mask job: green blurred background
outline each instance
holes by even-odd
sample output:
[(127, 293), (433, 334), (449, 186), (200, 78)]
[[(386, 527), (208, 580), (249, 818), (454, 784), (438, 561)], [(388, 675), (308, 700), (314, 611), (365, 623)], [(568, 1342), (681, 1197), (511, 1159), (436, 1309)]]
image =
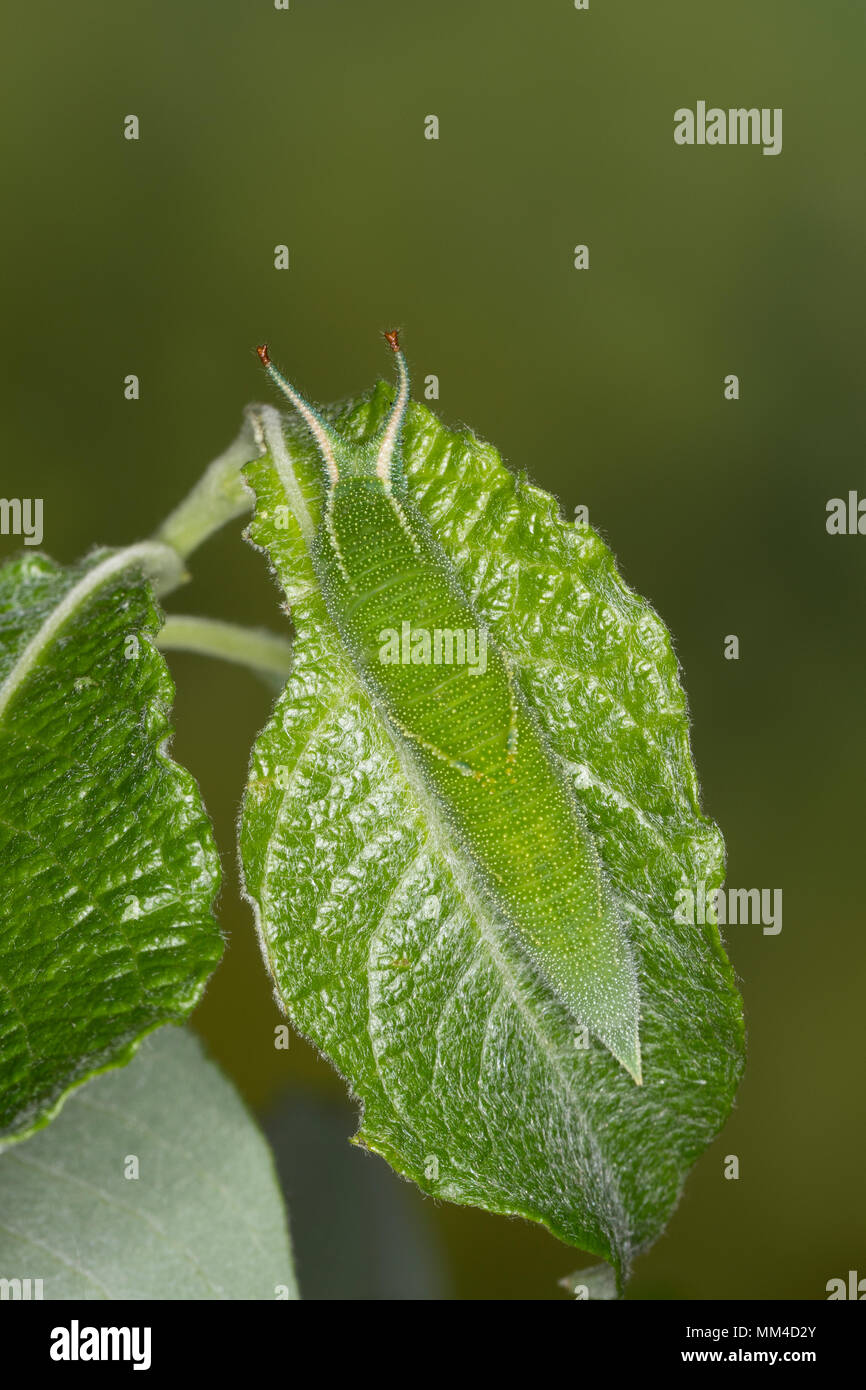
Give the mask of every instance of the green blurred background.
[[(735, 1114), (693, 1173), (667, 1233), (637, 1265), (633, 1298), (823, 1298), (827, 1279), (865, 1268), (862, 859), (864, 538), (827, 536), (825, 502), (861, 485), (864, 183), (862, 97), (866, 20), (862, 4), (811, 0), (595, 0), (581, 13), (568, 1), (293, 0), (285, 13), (268, 0), (42, 1), (7, 18), (2, 91), (6, 209), (3, 228), (5, 428), (2, 495), (45, 498), (45, 549), (61, 560), (148, 534), (235, 433), (246, 401), (272, 397), (252, 350), (263, 339), (309, 395), (324, 401), (360, 391), (390, 367), (377, 331), (400, 323), (416, 382), (439, 375), (443, 417), (471, 425), (571, 509), (582, 502), (617, 554), (627, 581), (652, 601), (672, 631), (684, 670), (705, 804), (727, 835), (730, 885), (784, 889), (784, 927), (779, 937), (735, 926), (727, 940), (746, 1000), (751, 1055)], [(236, 880), (234, 828), (251, 741), (266, 719), (271, 697), (251, 676), (200, 658), (177, 656), (176, 755), (198, 775), (222, 846), (226, 877), (219, 911), (231, 945), (195, 1023), (269, 1128), (288, 1187), (306, 1293), (348, 1297), (549, 1298), (581, 1257), (529, 1225), (434, 1203), (343, 1142), (355, 1125), (339, 1079), (301, 1040), (274, 1052), (275, 1008)], [(194, 557), (194, 583), (168, 606), (284, 629), (270, 575), (233, 526)], [(672, 112), (697, 103), (784, 108), (784, 150), (774, 159), (753, 148), (676, 148)], [(741, 400), (723, 400), (725, 374), (740, 375)], [(574, 244), (589, 244), (590, 270), (572, 268)], [(140, 375), (141, 400), (123, 399), (125, 374)], [(738, 633), (740, 661), (723, 660), (723, 638)], [(275, 244), (290, 246), (291, 269), (273, 269)], [(722, 1177), (727, 1153), (740, 1155), (740, 1181)], [(123, 139), (123, 117), (140, 117), (140, 141)], [(425, 115), (440, 117), (439, 142), (424, 140)]]

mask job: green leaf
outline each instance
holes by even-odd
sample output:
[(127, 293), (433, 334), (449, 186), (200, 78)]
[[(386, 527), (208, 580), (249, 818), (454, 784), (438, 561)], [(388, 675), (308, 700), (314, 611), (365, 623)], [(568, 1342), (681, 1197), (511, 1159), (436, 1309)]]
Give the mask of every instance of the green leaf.
[(101, 1078), (72, 1097), (53, 1126), (0, 1157), (0, 1274), (7, 1279), (42, 1279), (45, 1300), (170, 1299), (176, 1300), (297, 1298), (285, 1214), (269, 1148), (231, 1084), (205, 1056), (195, 1036), (182, 1030), (169, 1027), (146, 1041), (128, 1070)]
[[(262, 416), (269, 453), (246, 470), (259, 500), (250, 538), (268, 552), (291, 607), (296, 633), (292, 676), (255, 750), (240, 832), (244, 870), (265, 957), (292, 1021), (333, 1061), (364, 1106), (358, 1141), (434, 1196), (540, 1221), (563, 1240), (604, 1257), (622, 1273), (665, 1226), (691, 1164), (725, 1121), (744, 1058), (741, 1004), (715, 925), (681, 926), (674, 919), (679, 889), (723, 882), (723, 846), (718, 829), (701, 815), (676, 660), (662, 621), (621, 581), (610, 553), (594, 531), (563, 521), (553, 498), (507, 471), (491, 445), (444, 429), (430, 412), (416, 404), (404, 431), (403, 453), (411, 495), (430, 523), (478, 610), (511, 661), (575, 789), (637, 956), (645, 1085), (638, 1087), (604, 1047), (585, 1036), (516, 947), (474, 879), (470, 867), (362, 688), (322, 601), (307, 548), (321, 511), (315, 451), (295, 421), (281, 434), (273, 411)], [(372, 395), (330, 416), (356, 440), (370, 439), (380, 429), (392, 392), (381, 383)]]
[(23, 1138), (49, 1121), (70, 1090), (100, 1070), (128, 1062), (143, 1036), (164, 1022), (182, 1020), (190, 1013), (222, 952), (222, 940), (210, 908), (219, 884), (219, 861), (196, 784), (166, 753), (173, 686), (163, 659), (151, 642), (161, 623), (142, 570), (163, 580), (172, 552), (147, 542), (124, 552), (98, 551), (76, 566), (63, 568), (40, 554), (24, 554), (0, 570), (0, 1141)]

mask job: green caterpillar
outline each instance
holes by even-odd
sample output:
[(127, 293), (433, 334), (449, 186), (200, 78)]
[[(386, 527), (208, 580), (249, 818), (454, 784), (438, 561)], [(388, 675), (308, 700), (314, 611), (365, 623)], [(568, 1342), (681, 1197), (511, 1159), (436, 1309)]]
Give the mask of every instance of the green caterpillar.
[(608, 887), (593, 839), (534, 712), (514, 677), (507, 659), (484, 626), (436, 538), (410, 498), (400, 453), (401, 426), (409, 396), (408, 370), (395, 332), (385, 334), (399, 369), (395, 405), (379, 437), (362, 447), (336, 432), (278, 372), (265, 345), (257, 349), (264, 366), (309, 427), (322, 462), (323, 513), (310, 550), (324, 600), (360, 679), (404, 748), (522, 948), (575, 1019), (589, 1029), (640, 1084), (639, 995), (636, 971), (626, 932)]

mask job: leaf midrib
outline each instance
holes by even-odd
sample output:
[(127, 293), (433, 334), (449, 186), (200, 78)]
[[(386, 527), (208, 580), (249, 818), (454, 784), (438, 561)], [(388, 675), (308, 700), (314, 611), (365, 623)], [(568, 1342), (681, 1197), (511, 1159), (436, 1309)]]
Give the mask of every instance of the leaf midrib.
[(93, 595), (113, 577), (139, 564), (147, 575), (159, 581), (161, 587), (170, 582), (173, 571), (178, 579), (184, 570), (179, 556), (171, 548), (156, 542), (142, 542), (111, 555), (88, 571), (64, 596), (42, 623), (20, 654), (0, 687), (0, 722), (4, 717), (11, 702), (62, 628), (82, 610)]
[[(573, 1101), (572, 1115), (579, 1125), (587, 1148), (600, 1155), (603, 1151), (598, 1137), (585, 1118), (584, 1098), (573, 1077), (565, 1068), (558, 1047), (544, 1032), (541, 1023), (529, 1007), (512, 968), (502, 952), (489, 911), (477, 893), (462, 862), (460, 846), (453, 845), (438, 808), (408, 760), (407, 752), (392, 732), (384, 712), (339, 648), (331, 641), (326, 655), (339, 663), (338, 677), (333, 689), (354, 685), (355, 695), (368, 703), (374, 715), (375, 733), (388, 741), (437, 852), (443, 858), (478, 930), (478, 934), (517, 1011), (525, 1021), (548, 1065)], [(335, 710), (352, 702), (341, 694), (323, 702), (323, 710), (298, 753), (288, 787), (284, 791), (277, 814), (277, 823), (281, 823), (289, 795), (296, 782), (300, 765)], [(383, 1092), (396, 1112), (407, 1118), (390, 1093), (378, 1065), (375, 1041), (369, 1033), (369, 989), (370, 973), (368, 968), (368, 1009), (367, 1028), (377, 1072)], [(267, 902), (272, 922), (274, 898), (270, 884), (272, 861), (270, 844), (262, 874), (263, 900)], [(611, 1197), (618, 1211), (622, 1229), (626, 1229), (622, 1200), (615, 1180), (610, 1176)], [(298, 646), (313, 635), (305, 634), (303, 623), (296, 627), (295, 641)], [(605, 1234), (616, 1250), (619, 1243), (608, 1228)], [(321, 616), (337, 634), (330, 616), (325, 611)], [(551, 1229), (549, 1222), (539, 1213), (536, 1218)], [(384, 919), (384, 913), (376, 918), (376, 931)], [(416, 866), (419, 858), (415, 854), (411, 863)], [(607, 1161), (604, 1166), (612, 1173), (612, 1165)]]
[[(391, 728), (386, 712), (344, 653), (338, 632), (319, 592), (324, 613), (307, 616), (314, 628), (324, 620), (332, 630), (333, 638), (327, 645), (345, 683), (353, 685), (359, 694), (366, 698), (375, 713), (377, 728), (394, 749), (395, 757), (439, 851), (453, 875), (457, 886), (478, 925), (479, 934), (518, 1011), (526, 1021), (552, 1071), (559, 1076), (566, 1091), (574, 1097), (576, 1114), (585, 1142), (590, 1149), (600, 1152), (599, 1138), (586, 1122), (580, 1090), (575, 1090), (575, 1080), (565, 1069), (555, 1043), (542, 1032), (541, 1025), (527, 1005), (514, 974), (502, 953), (488, 910), (479, 897), (464, 868), (460, 847), (453, 845), (437, 806), (408, 757), (408, 752)], [(281, 429), (273, 427), (279, 424), (279, 417), (274, 411), (275, 421), (268, 420), (281, 447), (281, 467), (271, 453), (271, 460), (290, 510), (294, 499), (303, 496)], [(292, 776), (294, 782), (300, 762), (327, 718), (330, 705), (344, 703), (344, 698), (336, 697), (331, 701), (323, 701), (325, 708), (298, 754)], [(310, 514), (304, 501), (306, 525), (299, 523), (311, 569), (310, 547), (313, 533)], [(274, 901), (269, 886), (272, 841), (263, 866), (262, 885), (270, 905)], [(622, 1229), (627, 1229), (622, 1202), (617, 1185), (612, 1181), (612, 1196), (619, 1214)], [(295, 643), (300, 646), (305, 637), (303, 619), (296, 621)], [(281, 821), (290, 789), (286, 787), (277, 814), (277, 824)], [(377, 1064), (377, 1069), (384, 1092), (388, 1093)]]

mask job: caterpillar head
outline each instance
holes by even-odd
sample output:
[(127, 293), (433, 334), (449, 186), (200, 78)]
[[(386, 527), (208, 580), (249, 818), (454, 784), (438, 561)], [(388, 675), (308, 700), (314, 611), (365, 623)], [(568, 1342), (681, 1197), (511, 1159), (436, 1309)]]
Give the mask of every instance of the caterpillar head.
[(402, 426), (409, 395), (409, 376), (405, 357), (399, 343), (398, 330), (390, 330), (383, 335), (395, 356), (397, 365), (397, 393), (387, 420), (376, 438), (361, 446), (354, 440), (348, 440), (335, 430), (282, 374), (273, 363), (266, 343), (257, 347), (258, 356), (272, 379), (302, 417), (315, 443), (323, 465), (326, 484), (332, 487), (345, 478), (378, 478), (388, 490), (400, 462), (399, 446)]

